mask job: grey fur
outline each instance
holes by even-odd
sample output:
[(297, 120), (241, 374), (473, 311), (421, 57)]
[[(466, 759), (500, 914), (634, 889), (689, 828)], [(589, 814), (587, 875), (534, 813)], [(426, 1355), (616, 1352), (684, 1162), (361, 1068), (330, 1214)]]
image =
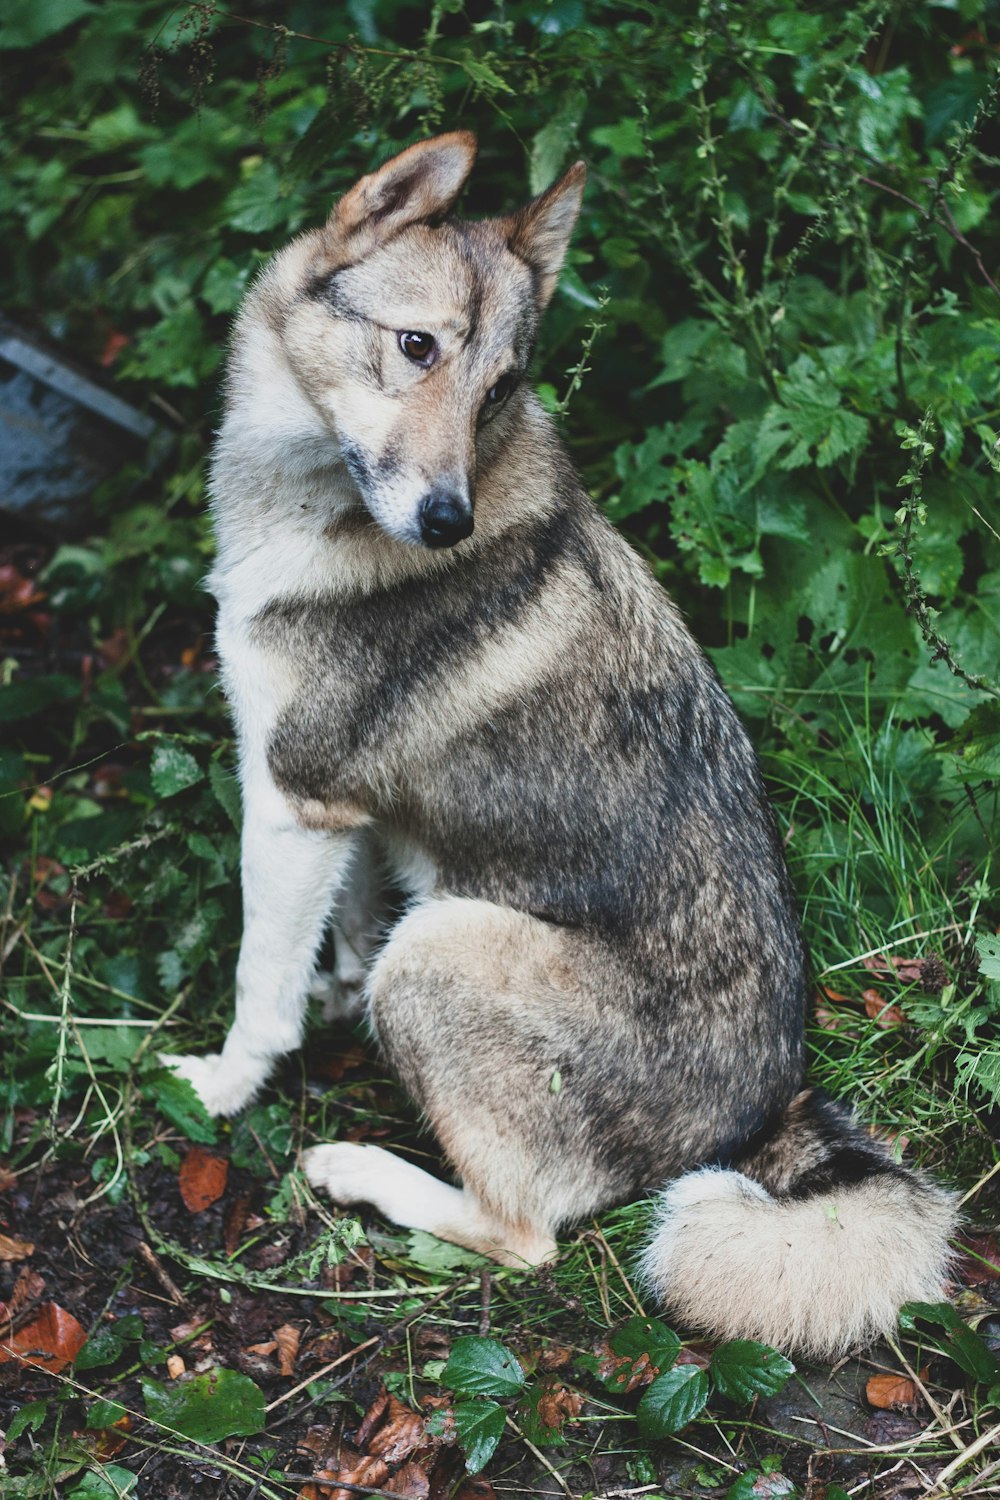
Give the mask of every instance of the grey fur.
[[(453, 136), (415, 148), (351, 190), (325, 228), (283, 252), (249, 296), (234, 341), (228, 413), (212, 474), (220, 552), (214, 580), (224, 600), (257, 584), (260, 600), (239, 627), (244, 721), (257, 669), (280, 686), (265, 738), (268, 774), (303, 828), (339, 841), (364, 839), (411, 892), (412, 905), (376, 952), (368, 981), (370, 1015), (382, 1047), (436, 1132), (465, 1188), (436, 1187), (426, 1212), (412, 1170), (374, 1150), (322, 1146), (309, 1155), (309, 1174), (339, 1198), (366, 1197), (389, 1213), (505, 1259), (543, 1259), (562, 1225), (709, 1163), (739, 1168), (785, 1203), (896, 1183), (908, 1204), (930, 1203), (927, 1253), (852, 1322), (837, 1301), (816, 1325), (786, 1310), (765, 1326), (806, 1347), (827, 1348), (881, 1323), (891, 1298), (931, 1284), (951, 1215), (945, 1200), (858, 1133), (846, 1113), (801, 1090), (803, 1075), (804, 958), (780, 842), (749, 740), (715, 674), (661, 588), (584, 492), (547, 416), (522, 384), (494, 411), (487, 393), (501, 375), (524, 372), (541, 310), (551, 293), (583, 188), (580, 167), (517, 216), (480, 224), (440, 221), (472, 160), (468, 137)], [(416, 547), (410, 513), (424, 488), (449, 479), (475, 493), (475, 535), (445, 554)], [(649, 1279), (706, 1325), (738, 1334), (757, 1324), (679, 1297), (664, 1264)], [(401, 354), (394, 331), (431, 328), (443, 351), (436, 368), (417, 373)], [(286, 555), (298, 535), (303, 549), (302, 580), (267, 589), (268, 555)], [(685, 1247), (686, 1188), (668, 1209), (658, 1244)], [(280, 426), (264, 441), (271, 415), (261, 395), (280, 373)], [(747, 1175), (710, 1178), (708, 1196), (733, 1178), (739, 1203)], [(203, 1087), (198, 1061), (181, 1067)]]

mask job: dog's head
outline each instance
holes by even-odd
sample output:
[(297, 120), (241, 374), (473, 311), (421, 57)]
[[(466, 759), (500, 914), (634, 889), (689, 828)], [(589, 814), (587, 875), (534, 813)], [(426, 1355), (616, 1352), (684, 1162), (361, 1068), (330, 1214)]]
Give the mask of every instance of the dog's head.
[(307, 283), (281, 309), (280, 338), (296, 380), (335, 437), (365, 506), (385, 532), (403, 542), (435, 548), (452, 546), (472, 534), (477, 467), (515, 416), (540, 314), (552, 295), (581, 202), (586, 169), (578, 162), (553, 186), (513, 215), (477, 223), (446, 218), (476, 160), (475, 137), (460, 131), (414, 145), (359, 182), (337, 202), (325, 227), (299, 244), (309, 248)]

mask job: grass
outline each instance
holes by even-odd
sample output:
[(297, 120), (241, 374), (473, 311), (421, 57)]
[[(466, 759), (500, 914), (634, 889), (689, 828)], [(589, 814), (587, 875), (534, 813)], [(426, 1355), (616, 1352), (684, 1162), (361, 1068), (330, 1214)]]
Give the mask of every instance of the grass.
[[(35, 1297), (70, 1309), (89, 1335), (139, 1311), (145, 1335), (105, 1368), (26, 1373), (22, 1387), (0, 1363), (0, 1411), (38, 1413), (7, 1447), (6, 1496), (110, 1497), (139, 1477), (140, 1494), (309, 1496), (310, 1457), (299, 1447), (316, 1422), (352, 1431), (382, 1383), (409, 1408), (442, 1396), (443, 1359), (456, 1338), (489, 1334), (517, 1353), (534, 1385), (544, 1378), (583, 1402), (548, 1443), (534, 1440), (525, 1403), (511, 1399), (487, 1481), (499, 1495), (818, 1495), (821, 1481), (852, 1494), (990, 1494), (998, 1465), (983, 1437), (996, 1424), (999, 1390), (955, 1363), (947, 1332), (925, 1330), (828, 1370), (801, 1369), (781, 1394), (746, 1405), (718, 1396), (683, 1430), (653, 1441), (635, 1421), (640, 1396), (606, 1390), (595, 1374), (594, 1346), (646, 1307), (632, 1273), (650, 1207), (629, 1204), (567, 1235), (553, 1268), (530, 1274), (500, 1268), (367, 1217), (339, 1216), (315, 1198), (294, 1163), (304, 1144), (347, 1135), (391, 1146), (433, 1168), (437, 1156), (408, 1103), (357, 1034), (314, 1029), (259, 1103), (234, 1123), (214, 1127), (170, 1087), (156, 1053), (205, 1049), (221, 1041), (228, 1023), (239, 926), (232, 772), (226, 727), (208, 678), (182, 688), (200, 706), (179, 736), (157, 719), (164, 688), (148, 674), (130, 685), (147, 737), (109, 746), (107, 727), (75, 712), (30, 730), (44, 784), (34, 791), (2, 903), (5, 1116), (0, 1155), (17, 1178), (0, 1197), (4, 1228), (37, 1246), (26, 1264), (46, 1282)], [(992, 991), (979, 974), (973, 938), (994, 898), (989, 836), (996, 822), (996, 798), (935, 767), (908, 727), (881, 721), (855, 698), (831, 701), (842, 728), (805, 753), (774, 715), (758, 735), (800, 901), (817, 986), (826, 992), (811, 1029), (811, 1079), (856, 1104), (871, 1125), (907, 1136), (907, 1155), (937, 1170), (965, 1193), (975, 1228), (995, 1228), (997, 1145), (990, 1133), (992, 1098), (972, 1067), (956, 1087), (956, 1064), (979, 1055), (993, 1028)], [(152, 1411), (143, 1380), (164, 1383), (167, 1358), (238, 1371), (255, 1382), (267, 1407), (263, 1432), (208, 1441), (183, 1439)], [(230, 1162), (226, 1197), (199, 1215), (180, 1205), (176, 1177), (194, 1138)], [(995, 1242), (976, 1241), (982, 1277), (958, 1292), (962, 1314), (995, 1343)], [(862, 1396), (870, 1374), (910, 1369), (920, 1384), (905, 1411), (874, 1413)], [(911, 978), (865, 967), (883, 955), (925, 960), (939, 954), (944, 987), (935, 994)], [(302, 1352), (292, 1375), (281, 1377), (271, 1358), (246, 1353), (287, 1323), (296, 1327)], [(887, 1026), (865, 1011), (863, 993), (876, 988), (889, 1008)], [(120, 1403), (127, 1427), (100, 1426), (104, 1401)], [(7, 1265), (0, 1295), (11, 1301), (24, 1262)], [(695, 1331), (687, 1346), (694, 1360), (709, 1358)]]

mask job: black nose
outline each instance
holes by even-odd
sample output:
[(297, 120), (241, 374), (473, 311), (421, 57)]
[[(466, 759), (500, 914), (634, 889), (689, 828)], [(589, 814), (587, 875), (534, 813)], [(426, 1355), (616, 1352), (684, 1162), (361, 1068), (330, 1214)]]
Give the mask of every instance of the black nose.
[(447, 491), (435, 490), (424, 497), (420, 505), (419, 518), (422, 543), (431, 548), (450, 547), (472, 534), (474, 526), (472, 507), (468, 500)]

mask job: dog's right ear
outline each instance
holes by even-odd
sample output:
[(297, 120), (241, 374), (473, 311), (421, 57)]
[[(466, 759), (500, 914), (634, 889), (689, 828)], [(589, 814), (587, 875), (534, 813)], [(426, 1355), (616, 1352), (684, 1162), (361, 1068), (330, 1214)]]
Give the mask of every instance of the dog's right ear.
[(355, 184), (333, 208), (328, 227), (339, 235), (351, 235), (368, 230), (376, 241), (390, 238), (409, 224), (440, 217), (451, 208), (473, 167), (477, 149), (476, 138), (469, 132), (459, 131), (433, 138), (410, 147)]

